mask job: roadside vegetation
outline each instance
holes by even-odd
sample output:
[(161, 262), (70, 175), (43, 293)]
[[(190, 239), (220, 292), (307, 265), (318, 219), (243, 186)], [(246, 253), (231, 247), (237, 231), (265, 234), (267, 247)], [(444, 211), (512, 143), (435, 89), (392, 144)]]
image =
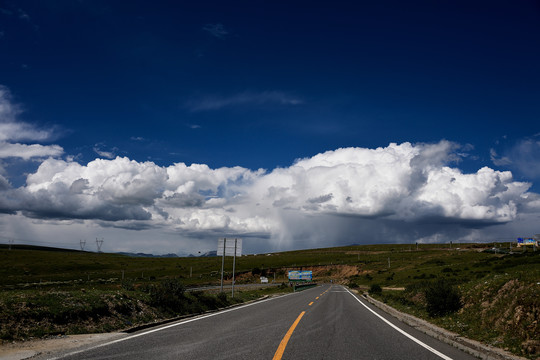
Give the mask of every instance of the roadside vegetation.
[[(491, 244), (369, 245), (307, 250), (237, 257), (236, 284), (259, 283), (261, 275), (278, 284), (287, 283), (287, 270), (312, 270), (315, 281), (341, 283), (361, 292), (366, 291), (373, 296), (400, 310), (425, 319), (467, 337), (534, 359), (540, 355), (540, 252), (514, 250), (509, 254), (508, 244)], [(252, 290), (238, 289), (233, 300), (230, 293), (221, 294), (217, 291), (188, 291), (193, 287), (219, 284), (221, 261), (220, 257), (154, 258), (138, 258), (119, 255), (13, 246), (12, 251), (0, 246), (0, 315), (1, 319), (0, 337), (4, 340), (15, 340), (52, 335), (112, 331), (187, 314), (200, 313), (268, 295), (292, 291), (285, 285)], [(232, 270), (232, 258), (226, 258), (226, 270)], [(226, 271), (225, 282), (231, 284), (232, 273)]]
[(461, 251), (438, 256), (430, 255), (431, 259), (419, 263), (415, 269), (406, 265), (394, 270), (368, 270), (352, 280), (354, 286), (368, 290), (370, 295), (401, 311), (417, 316), (456, 333), (531, 359), (539, 359), (540, 352), (540, 252), (523, 252), (511, 254), (490, 254), (475, 252), (468, 254)]

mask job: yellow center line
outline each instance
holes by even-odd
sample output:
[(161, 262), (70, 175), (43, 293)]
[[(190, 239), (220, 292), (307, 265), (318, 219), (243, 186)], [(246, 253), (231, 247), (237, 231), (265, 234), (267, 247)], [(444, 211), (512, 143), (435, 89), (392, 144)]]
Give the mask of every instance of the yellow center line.
[(297, 318), (288, 331), (282, 340), (276, 351), (274, 355), (273, 360), (280, 360), (282, 357), (285, 349), (290, 338), (296, 327), (305, 313), (305, 311), (303, 311)]
[(307, 305), (310, 306), (314, 303), (312, 302), (311, 302)]
[(320, 298), (318, 297), (316, 297), (316, 300)]

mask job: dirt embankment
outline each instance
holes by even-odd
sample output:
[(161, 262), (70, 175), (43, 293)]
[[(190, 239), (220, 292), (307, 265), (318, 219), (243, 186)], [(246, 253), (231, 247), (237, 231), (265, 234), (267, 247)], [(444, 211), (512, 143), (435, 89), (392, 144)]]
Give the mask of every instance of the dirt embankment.
[[(310, 266), (302, 267), (301, 270), (306, 271), (312, 271), (314, 281), (323, 282), (330, 282), (331, 279), (335, 283), (344, 284), (348, 283), (348, 279), (352, 276), (360, 275), (364, 273), (358, 269), (360, 268), (355, 265), (323, 265), (319, 266)], [(236, 283), (240, 284), (245, 283), (256, 283), (260, 281), (261, 274), (249, 272), (247, 273), (241, 274), (236, 277)], [(282, 268), (274, 270), (286, 276), (287, 272), (293, 268)], [(272, 275), (268, 275), (271, 279)]]

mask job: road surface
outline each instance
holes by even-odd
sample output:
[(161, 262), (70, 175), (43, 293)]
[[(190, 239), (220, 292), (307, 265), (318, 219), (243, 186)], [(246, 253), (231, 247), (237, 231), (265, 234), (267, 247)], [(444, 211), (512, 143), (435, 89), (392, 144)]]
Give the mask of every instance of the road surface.
[(428, 336), (404, 324), (382, 312), (341, 286), (337, 285), (323, 285), (303, 291), (169, 324), (164, 326), (131, 334), (110, 342), (96, 345), (90, 348), (56, 356), (63, 359), (120, 359), (133, 360), (156, 359), (284, 359), (440, 359), (473, 359), (475, 358)]

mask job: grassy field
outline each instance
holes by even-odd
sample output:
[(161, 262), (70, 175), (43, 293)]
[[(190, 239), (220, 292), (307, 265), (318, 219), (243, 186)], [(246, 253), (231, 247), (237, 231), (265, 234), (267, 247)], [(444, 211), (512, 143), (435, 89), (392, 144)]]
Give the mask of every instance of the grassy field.
[[(307, 250), (237, 257), (236, 270), (237, 283), (255, 283), (262, 274), (279, 283), (287, 281), (287, 271), (294, 269), (312, 270), (316, 282), (332, 281), (365, 290), (377, 285), (383, 289), (377, 296), (392, 306), (424, 318), (461, 334), (533, 359), (540, 355), (540, 330), (538, 322), (540, 315), (540, 253), (515, 249), (509, 254), (509, 243), (492, 244), (422, 244), (418, 248), (414, 245), (369, 245)], [(9, 250), (0, 246), (0, 315), (5, 319), (0, 330), (2, 339), (20, 339), (30, 336), (44, 336), (57, 333), (95, 332), (117, 330), (146, 322), (183, 314), (200, 312), (259, 297), (264, 293), (291, 291), (286, 287), (263, 290), (237, 291), (235, 297), (204, 292), (185, 292), (185, 287), (220, 284), (221, 257), (187, 258), (138, 258), (119, 255), (14, 246)], [(440, 316), (430, 316), (426, 307), (426, 288), (442, 280), (460, 292), (461, 310)], [(231, 282), (232, 257), (226, 258), (226, 282)], [(172, 299), (164, 295), (176, 291), (179, 295)]]

